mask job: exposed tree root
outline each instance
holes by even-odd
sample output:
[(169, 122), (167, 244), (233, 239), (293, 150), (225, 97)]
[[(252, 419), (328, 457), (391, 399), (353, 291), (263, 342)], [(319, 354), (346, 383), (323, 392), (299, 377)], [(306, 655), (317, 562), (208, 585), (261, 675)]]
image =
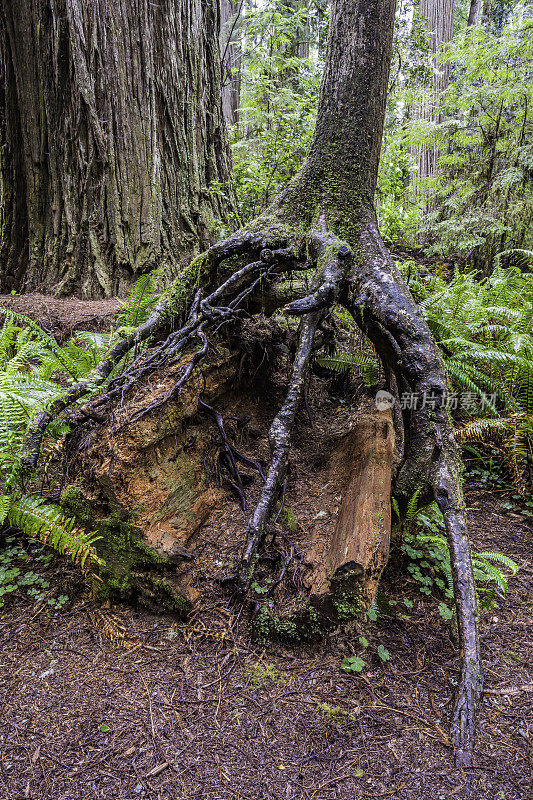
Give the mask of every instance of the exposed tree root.
[(229, 481), (231, 487), (235, 493), (239, 498), (243, 511), (246, 511), (247, 506), (245, 493), (242, 476), (237, 466), (238, 461), (254, 469), (264, 481), (265, 477), (261, 465), (257, 462), (252, 460), (247, 457), (231, 444), (227, 436), (224, 425), (222, 414), (211, 406), (199, 398), (198, 403), (198, 409), (209, 414), (215, 421), (222, 440), (222, 448), (219, 454), (219, 462), (224, 457), (225, 465), (234, 482)]
[(272, 453), (272, 459), (260, 497), (248, 525), (247, 535), (238, 572), (238, 587), (241, 592), (245, 592), (249, 586), (258, 547), (278, 495), (278, 491), (284, 483), (288, 464), (291, 432), (308, 378), (314, 338), (321, 315), (321, 311), (315, 311), (303, 318), (298, 348), (288, 392), (284, 404), (272, 423), (269, 433), (269, 442)]
[[(205, 298), (197, 291), (185, 324), (152, 349), (137, 356), (129, 367), (111, 381), (103, 395), (83, 412), (89, 416), (123, 398), (137, 381), (167, 364), (175, 363), (195, 340), (201, 344), (165, 396), (137, 413), (133, 420), (154, 412), (176, 396), (208, 352), (209, 337), (253, 304), (253, 297), (269, 295), (271, 309), (285, 301), (276, 298), (275, 284), (284, 272), (315, 268), (316, 274), (309, 293), (286, 304), (283, 312), (302, 317), (298, 347), (285, 401), (272, 423), (269, 436), (272, 457), (259, 499), (251, 514), (236, 579), (240, 594), (248, 589), (261, 541), (268, 527), (287, 473), (292, 432), (301, 402), (305, 398), (316, 331), (327, 312), (336, 303), (343, 304), (376, 347), (389, 377), (391, 391), (408, 391), (425, 400), (416, 411), (395, 416), (403, 455), (392, 490), (404, 506), (417, 489), (422, 496), (435, 498), (445, 518), (452, 562), (461, 648), (461, 676), (452, 727), (457, 760), (462, 765), (471, 765), (475, 714), (482, 687), (482, 672), (477, 633), (477, 610), (459, 474), (460, 462), (445, 404), (446, 376), (432, 337), (381, 240), (371, 213), (361, 226), (356, 258), (351, 248), (327, 231), (324, 215), (318, 218), (318, 229), (291, 241), (276, 228), (234, 237), (210, 250), (205, 258), (211, 269), (219, 269), (228, 257), (253, 258), (231, 274)], [(128, 351), (159, 331), (172, 314), (168, 301), (161, 302), (135, 336), (120, 342), (89, 378), (77, 384), (32, 423), (24, 446), (23, 461), (32, 468), (36, 464), (44, 432), (51, 419), (79, 401), (94, 385), (102, 385)], [(247, 464), (263, 476), (260, 465), (241, 454), (228, 440), (221, 415), (201, 398), (197, 407), (215, 420), (222, 442), (221, 457), (230, 476), (230, 484), (246, 509), (245, 488), (236, 462)], [(293, 553), (284, 559), (276, 585), (285, 577)]]

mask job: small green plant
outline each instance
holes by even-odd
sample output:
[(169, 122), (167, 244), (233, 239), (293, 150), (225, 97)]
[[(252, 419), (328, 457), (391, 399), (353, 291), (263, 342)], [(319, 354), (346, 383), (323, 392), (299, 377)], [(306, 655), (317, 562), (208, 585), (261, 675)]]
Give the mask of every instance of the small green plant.
[(365, 662), (359, 657), (354, 655), (355, 656), (345, 657), (342, 662), (341, 667), (345, 672), (356, 673), (361, 673), (365, 666)]
[[(25, 595), (34, 602), (45, 602), (51, 609), (60, 610), (68, 600), (68, 595), (62, 594), (56, 597), (50, 587), (50, 583), (39, 573), (38, 569), (48, 567), (53, 555), (42, 546), (30, 542), (26, 550), (15, 536), (9, 536), (0, 550), (0, 610), (4, 607), (7, 600), (16, 596)], [(25, 568), (31, 566), (30, 570)]]
[(250, 679), (250, 683), (256, 688), (265, 688), (272, 684), (282, 685), (286, 680), (273, 664), (269, 663), (258, 662), (252, 665), (246, 666), (244, 670), (245, 675)]
[[(400, 522), (400, 549), (407, 561), (407, 569), (413, 580), (419, 584), (419, 591), (428, 597), (433, 595), (444, 600), (439, 602), (438, 610), (443, 619), (451, 619), (453, 612), (450, 606), (454, 597), (453, 579), (448, 545), (444, 530), (444, 522), (440, 511), (435, 502), (424, 509), (418, 508), (418, 493), (414, 494), (409, 503), (405, 516), (402, 521), (397, 503), (393, 499), (393, 507)], [(491, 608), (498, 592), (505, 595), (508, 580), (506, 571), (514, 576), (518, 569), (517, 563), (504, 554), (491, 551), (472, 551), (472, 561), (478, 601), (482, 607)]]
[(390, 660), (390, 654), (388, 650), (383, 646), (385, 645), (380, 644), (377, 649), (377, 654), (382, 661), (386, 662)]
[(375, 384), (378, 379), (380, 372), (379, 364), (376, 356), (371, 354), (357, 353), (349, 353), (338, 350), (329, 355), (325, 355), (317, 357), (316, 361), (318, 365), (334, 372), (360, 375), (364, 380), (367, 385)]
[[(82, 530), (57, 506), (25, 486), (27, 480), (21, 465), (21, 450), (28, 427), (36, 415), (45, 410), (75, 382), (88, 376), (119, 337), (134, 329), (147, 318), (157, 299), (155, 291), (160, 274), (153, 272), (138, 279), (118, 315), (121, 326), (113, 335), (79, 331), (62, 347), (28, 316), (0, 307), (0, 317), (4, 319), (0, 332), (0, 525), (6, 523), (21, 530), (29, 538), (47, 544), (82, 567), (103, 563), (96, 553), (95, 544), (98, 538), (93, 533)], [(68, 430), (67, 421), (61, 417), (48, 426), (45, 447), (48, 451)]]
[(326, 702), (319, 702), (317, 705), (317, 710), (324, 721), (349, 722), (353, 722), (356, 720), (356, 716), (339, 706), (334, 706)]
[(122, 331), (127, 334), (132, 332), (147, 319), (150, 313), (153, 309), (159, 296), (157, 291), (161, 278), (161, 274), (159, 270), (154, 270), (140, 276), (135, 282), (126, 300), (122, 302), (121, 308), (117, 314), (117, 318), (122, 327)]

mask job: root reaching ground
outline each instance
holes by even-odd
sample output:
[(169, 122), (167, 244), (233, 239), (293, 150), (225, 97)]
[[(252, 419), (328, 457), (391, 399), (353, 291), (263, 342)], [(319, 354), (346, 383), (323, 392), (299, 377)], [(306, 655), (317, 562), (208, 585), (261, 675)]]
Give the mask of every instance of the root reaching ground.
[[(104, 393), (86, 407), (85, 414), (107, 417), (116, 404), (127, 404), (129, 391), (148, 375), (180, 362), (180, 373), (167, 394), (135, 415), (156, 414), (160, 407), (180, 394), (192, 374), (201, 366), (218, 331), (245, 314), (253, 315), (258, 307), (271, 313), (280, 309), (292, 319), (300, 318), (297, 350), (285, 400), (270, 427), (271, 458), (260, 496), (249, 517), (237, 573), (237, 588), (242, 597), (250, 585), (258, 552), (286, 482), (292, 434), (306, 392), (313, 349), (320, 325), (335, 305), (342, 306), (377, 349), (392, 395), (407, 392), (426, 399), (423, 405), (395, 416), (396, 441), (402, 443), (391, 490), (403, 508), (416, 491), (427, 501), (436, 500), (445, 519), (453, 571), (461, 655), (461, 675), (451, 728), (458, 764), (469, 766), (472, 760), (475, 713), (482, 689), (482, 669), (477, 633), (477, 608), (460, 479), (460, 460), (445, 402), (447, 378), (432, 335), (380, 237), (373, 205), (387, 86), (386, 64), (390, 63), (394, 1), (339, 0), (333, 3), (329, 43), (316, 130), (305, 165), (270, 209), (242, 231), (213, 247), (167, 292), (149, 319), (132, 338), (122, 340), (89, 378), (73, 387), (30, 427), (23, 454), (24, 463), (35, 468), (45, 428), (51, 419), (76, 404), (92, 388), (103, 385), (128, 351), (150, 338), (153, 344), (105, 386)], [(227, 439), (222, 418), (202, 396), (197, 408), (213, 418), (222, 440), (225, 465), (242, 506), (246, 505), (244, 486), (236, 463), (241, 455)], [(304, 296), (287, 296), (286, 276), (292, 272), (312, 274), (311, 288)], [(352, 565), (350, 574), (357, 577), (359, 565)], [(354, 597), (361, 589), (354, 584)]]

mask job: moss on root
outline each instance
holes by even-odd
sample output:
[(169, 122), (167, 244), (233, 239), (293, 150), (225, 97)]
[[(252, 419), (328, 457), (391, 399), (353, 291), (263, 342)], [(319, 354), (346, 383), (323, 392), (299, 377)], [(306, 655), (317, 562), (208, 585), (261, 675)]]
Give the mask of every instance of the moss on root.
[(80, 525), (95, 532), (100, 537), (96, 543), (97, 554), (106, 562), (94, 575), (92, 586), (95, 595), (101, 599), (135, 600), (154, 609), (170, 611), (184, 616), (190, 609), (190, 602), (182, 596), (165, 573), (171, 566), (169, 560), (152, 549), (142, 539), (142, 531), (134, 524), (135, 512), (128, 514), (116, 511), (103, 518), (97, 518), (79, 486), (70, 485), (63, 491), (60, 502), (65, 512), (74, 517)]

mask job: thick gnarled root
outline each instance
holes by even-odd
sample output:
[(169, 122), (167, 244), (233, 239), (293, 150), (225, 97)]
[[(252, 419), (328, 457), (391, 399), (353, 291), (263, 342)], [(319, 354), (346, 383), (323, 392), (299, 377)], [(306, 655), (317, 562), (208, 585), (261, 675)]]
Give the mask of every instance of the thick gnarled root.
[(405, 505), (416, 490), (428, 500), (434, 498), (443, 514), (446, 526), (453, 575), (460, 644), (461, 665), (460, 679), (452, 725), (452, 737), (458, 765), (465, 766), (472, 765), (475, 717), (482, 691), (483, 675), (477, 629), (477, 604), (460, 478), (460, 458), (446, 406), (447, 384), (445, 370), (430, 332), (382, 241), (373, 219), (369, 217), (361, 235), (361, 248), (365, 255), (361, 268), (354, 273), (354, 293), (349, 308), (356, 321), (376, 346), (385, 366), (394, 375), (398, 390), (407, 392), (420, 400), (418, 407), (404, 414), (402, 438), (406, 441), (404, 458), (396, 477), (394, 494)]
[[(455, 588), (461, 652), (461, 677), (451, 732), (459, 765), (471, 765), (475, 714), (482, 688), (482, 671), (478, 640), (476, 598), (459, 476), (458, 455), (445, 405), (446, 376), (433, 339), (380, 237), (372, 214), (363, 220), (355, 258), (353, 249), (328, 232), (323, 215), (318, 221), (318, 229), (292, 237), (281, 227), (238, 234), (208, 251), (201, 262), (210, 279), (205, 284), (212, 287), (214, 274), (227, 275), (217, 287), (191, 297), (188, 317), (180, 328), (140, 355), (107, 385), (105, 393), (87, 407), (84, 414), (94, 419), (117, 401), (122, 403), (130, 389), (149, 374), (182, 358), (192, 343), (201, 343), (166, 396), (140, 413), (151, 413), (176, 396), (208, 353), (209, 340), (223, 327), (251, 308), (254, 298), (268, 296), (271, 310), (283, 306), (287, 314), (302, 317), (298, 348), (285, 401), (273, 422), (270, 431), (271, 461), (257, 505), (251, 514), (237, 575), (239, 593), (248, 589), (260, 545), (286, 478), (293, 427), (307, 387), (316, 331), (325, 315), (337, 303), (343, 304), (376, 347), (394, 391), (431, 395), (431, 404), (415, 412), (396, 416), (402, 459), (395, 479), (394, 494), (405, 503), (417, 489), (424, 497), (437, 500), (446, 521)], [(32, 422), (24, 445), (23, 462), (32, 469), (36, 465), (47, 424), (97, 387), (102, 386), (131, 349), (162, 333), (173, 314), (167, 298), (156, 307), (149, 320), (131, 338), (122, 340), (86, 381), (81, 381)], [(292, 271), (316, 269), (309, 294), (289, 301), (276, 295), (275, 287), (280, 277)], [(212, 416), (221, 434), (228, 472), (244, 508), (246, 499), (236, 462), (238, 455), (225, 437), (224, 426), (216, 411), (200, 400), (200, 410)], [(227, 274), (227, 259), (238, 259), (242, 266)]]

